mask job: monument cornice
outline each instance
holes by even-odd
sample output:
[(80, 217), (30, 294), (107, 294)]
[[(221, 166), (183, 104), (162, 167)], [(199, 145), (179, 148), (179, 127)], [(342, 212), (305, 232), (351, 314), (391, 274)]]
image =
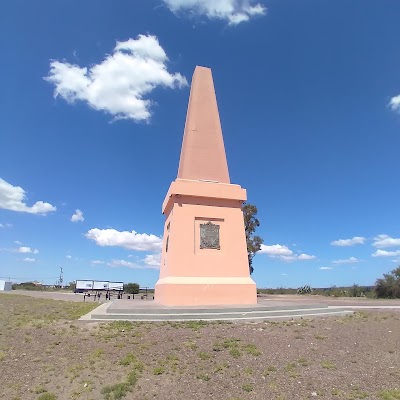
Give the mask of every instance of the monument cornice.
[(203, 198), (221, 199), (228, 200), (236, 200), (242, 202), (247, 201), (247, 195), (246, 190), (239, 185), (235, 184), (228, 184), (209, 181), (178, 179), (171, 183), (162, 206), (162, 213), (164, 214), (171, 201), (175, 201), (175, 196), (183, 196)]

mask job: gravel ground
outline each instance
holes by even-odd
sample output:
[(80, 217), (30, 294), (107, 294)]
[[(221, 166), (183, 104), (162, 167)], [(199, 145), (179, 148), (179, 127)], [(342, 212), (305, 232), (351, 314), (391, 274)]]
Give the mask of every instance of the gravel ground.
[(391, 400), (400, 399), (400, 311), (358, 311), (354, 316), (308, 319), (280, 322), (236, 323), (134, 323), (122, 322), (83, 324), (74, 320), (91, 309), (95, 304), (35, 299), (25, 296), (0, 294), (0, 399), (52, 399), (49, 394), (54, 394), (56, 399), (185, 399), (190, 398), (226, 400), (269, 399), (376, 399)]

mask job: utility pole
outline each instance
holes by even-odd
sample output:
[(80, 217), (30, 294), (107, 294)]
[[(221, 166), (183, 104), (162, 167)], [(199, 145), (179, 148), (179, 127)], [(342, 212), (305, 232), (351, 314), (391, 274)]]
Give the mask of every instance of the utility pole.
[(60, 271), (59, 284), (61, 288), (63, 285), (63, 267), (60, 267)]

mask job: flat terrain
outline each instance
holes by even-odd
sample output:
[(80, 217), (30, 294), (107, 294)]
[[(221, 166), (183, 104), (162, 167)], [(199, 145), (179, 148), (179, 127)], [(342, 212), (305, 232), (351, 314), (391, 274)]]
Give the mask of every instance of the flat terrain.
[(251, 399), (376, 399), (391, 400), (400, 399), (400, 310), (360, 311), (351, 316), (295, 320), (291, 321), (247, 323), (194, 322), (182, 323), (131, 323), (127, 322), (89, 323), (78, 322), (77, 318), (91, 310), (97, 303), (58, 301), (11, 294), (0, 294), (0, 399), (48, 399), (190, 399), (244, 400)]

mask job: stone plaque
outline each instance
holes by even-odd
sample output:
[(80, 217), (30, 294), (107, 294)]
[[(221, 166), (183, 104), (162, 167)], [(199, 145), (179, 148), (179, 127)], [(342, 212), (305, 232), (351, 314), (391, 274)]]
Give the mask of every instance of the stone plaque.
[(219, 230), (220, 226), (216, 224), (213, 224), (211, 221), (205, 224), (200, 224), (200, 249), (215, 249), (220, 250)]

